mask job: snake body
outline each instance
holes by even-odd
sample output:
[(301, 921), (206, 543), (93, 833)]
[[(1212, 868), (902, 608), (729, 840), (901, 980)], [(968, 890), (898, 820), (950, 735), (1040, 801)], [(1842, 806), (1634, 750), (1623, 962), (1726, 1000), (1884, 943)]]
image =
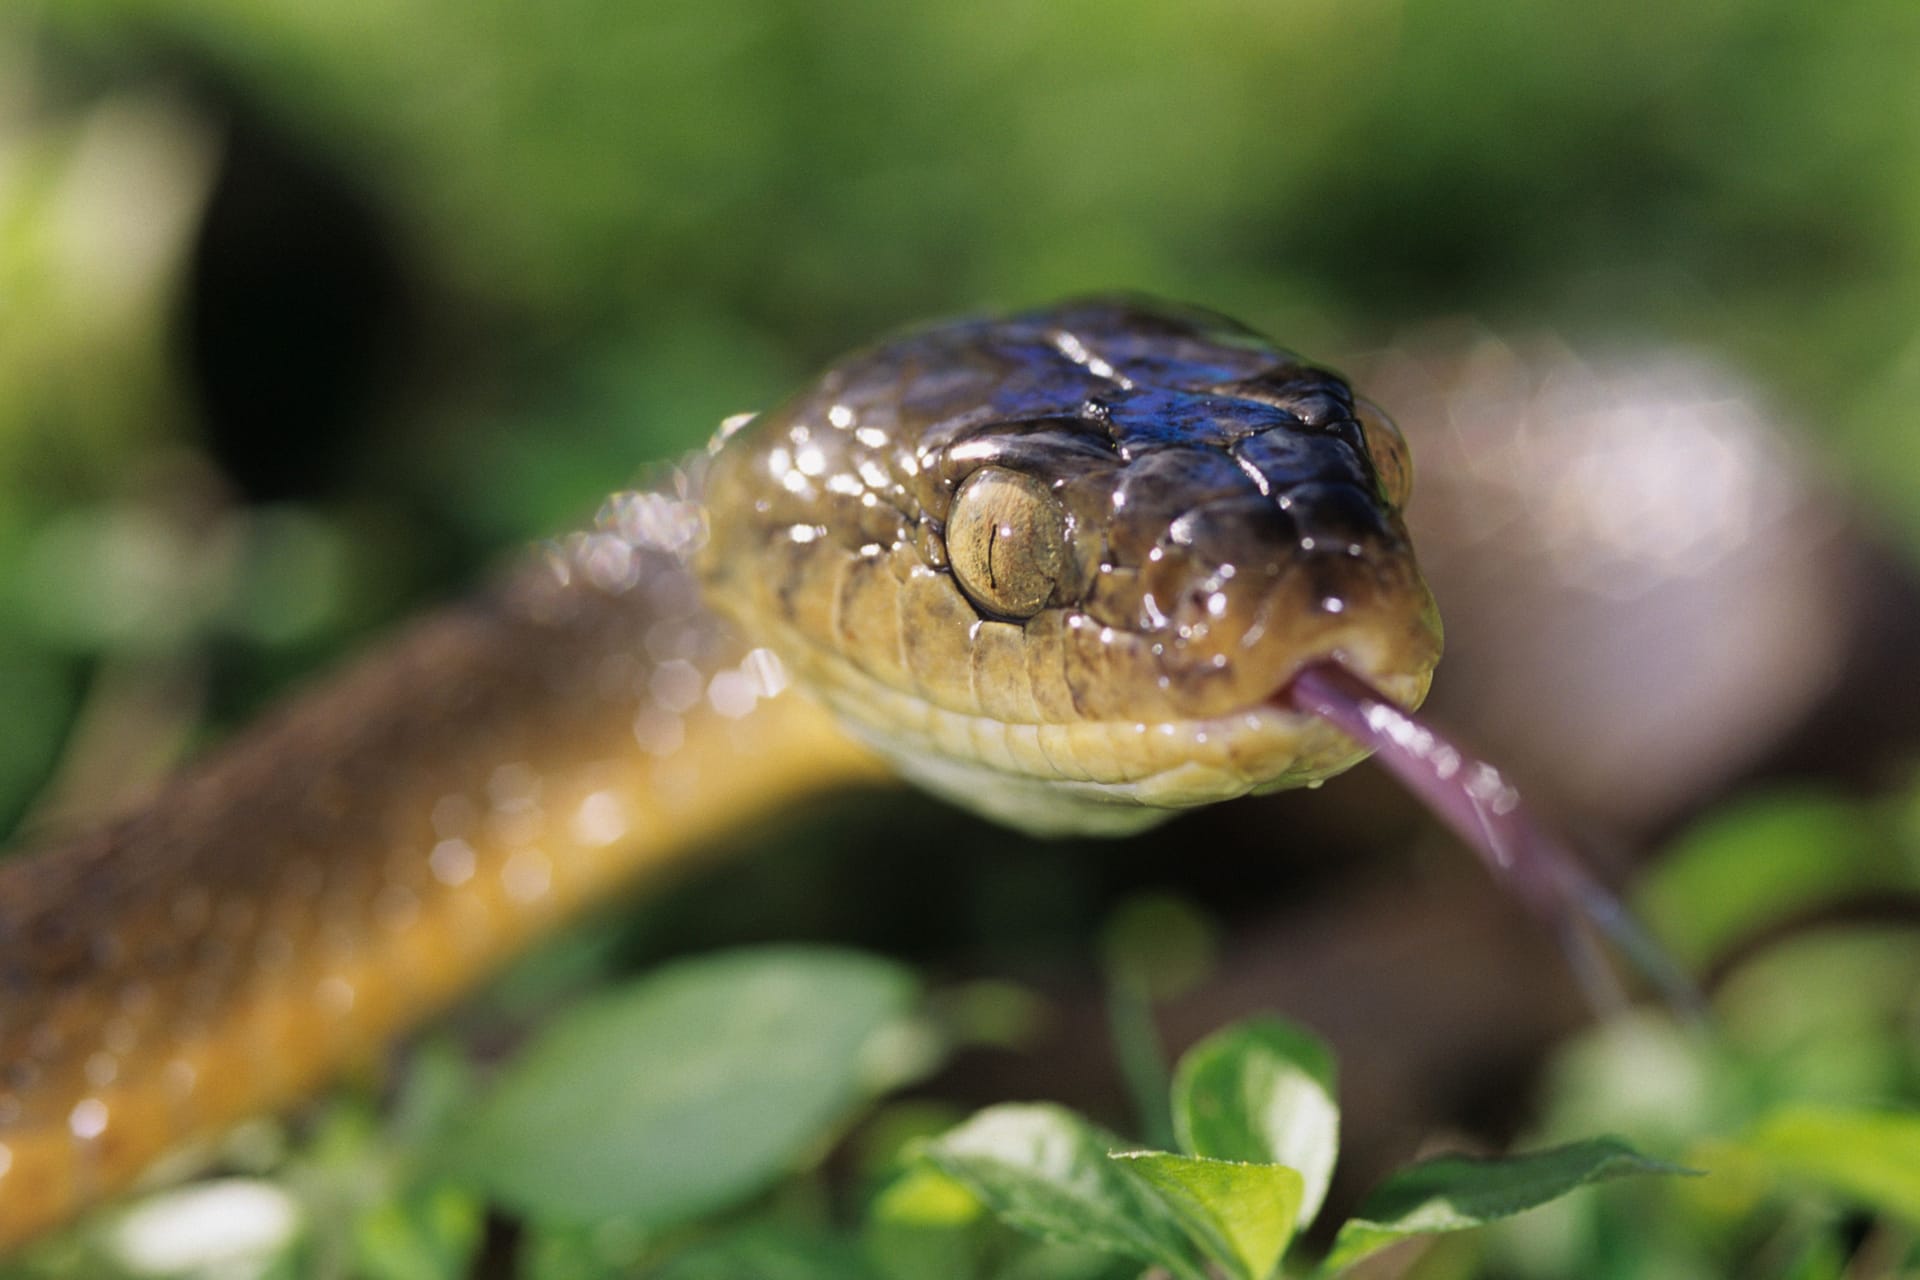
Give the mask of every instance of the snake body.
[(1355, 762), (1359, 747), (1275, 698), (1304, 664), (1335, 658), (1407, 706), (1423, 697), (1440, 645), (1437, 619), (1400, 519), (1410, 472), (1397, 434), (1339, 380), (1214, 315), (1137, 301), (1103, 299), (907, 332), (840, 361), (778, 409), (728, 424), (711, 449), (659, 490), (616, 495), (591, 528), (554, 543), (475, 600), (430, 618), (240, 737), (108, 826), (22, 854), (0, 868), (0, 1248), (19, 1243), (127, 1184), (171, 1148), (298, 1097), (450, 999), (557, 922), (751, 816), (874, 770), (876, 754), (935, 790), (1033, 831), (1129, 831), (1191, 804), (1318, 780)]

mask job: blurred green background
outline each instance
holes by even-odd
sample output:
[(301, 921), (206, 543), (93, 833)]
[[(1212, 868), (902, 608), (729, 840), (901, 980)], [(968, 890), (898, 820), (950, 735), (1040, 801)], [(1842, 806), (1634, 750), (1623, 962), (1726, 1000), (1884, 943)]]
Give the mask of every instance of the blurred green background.
[[(918, 317), (1131, 287), (1217, 306), (1309, 353), (1361, 351), (1436, 315), (1559, 333), (1576, 345), (1677, 345), (1743, 372), (1898, 540), (1920, 547), (1920, 8), (1901, 0), (1814, 6), (1787, 0), (1621, 0), (1572, 6), (1497, 0), (1333, 0), (924, 5), (733, 0), (13, 0), (0, 15), (0, 820), (96, 806), (152, 776), (395, 618), (456, 590), (513, 547), (556, 528), (850, 345)], [(891, 874), (881, 853), (846, 867), (822, 853), (758, 871), (755, 899), (713, 888), (692, 915), (663, 914), (643, 952), (788, 931), (933, 952), (919, 924), (879, 919), (846, 886)], [(997, 889), (932, 884), (974, 912), (956, 947), (1080, 950), (1112, 904), (1085, 861), (1039, 870), (1018, 850), (982, 853)], [(1913, 1100), (1912, 987), (1902, 981), (1859, 1014), (1854, 1056), (1817, 1090)], [(1739, 847), (1796, 849), (1868, 821), (1846, 801), (1762, 798), (1786, 817)], [(912, 802), (892, 799), (796, 839), (876, 848)], [(1871, 810), (1889, 866), (1912, 863), (1920, 828), (1899, 795)], [(1572, 1246), (1522, 1242), (1501, 1266), (1551, 1275)], [(1890, 970), (1880, 955), (1819, 962), (1822, 985)], [(1617, 1274), (1701, 1274), (1678, 1245), (1663, 1273), (1628, 1249)], [(1845, 1213), (1818, 1218), (1820, 1243), (1871, 1234)], [(1580, 1116), (1606, 1089), (1574, 1084), (1553, 1104)], [(1717, 1201), (1695, 1210), (1732, 1237), (1738, 1212)], [(999, 850), (998, 836), (961, 823), (956, 841)], [(1113, 856), (1136, 871), (1159, 855), (1149, 846)], [(1781, 1275), (1814, 1253), (1780, 1245)]]

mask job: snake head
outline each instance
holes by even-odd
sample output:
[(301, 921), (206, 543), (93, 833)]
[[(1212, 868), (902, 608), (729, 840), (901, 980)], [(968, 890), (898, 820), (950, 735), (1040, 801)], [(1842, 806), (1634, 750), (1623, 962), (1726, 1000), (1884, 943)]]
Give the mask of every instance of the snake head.
[(1365, 751), (1279, 696), (1304, 666), (1334, 659), (1409, 708), (1423, 699), (1440, 649), (1439, 621), (1401, 518), (1412, 471), (1394, 426), (1343, 382), (1218, 315), (1136, 299), (1100, 299), (910, 332), (845, 358), (792, 398), (717, 439), (705, 485), (711, 532), (699, 566), (713, 603), (794, 667), (852, 730), (920, 782), (1002, 820), (1038, 832), (1127, 832), (1189, 805), (1318, 781), (1355, 763)]

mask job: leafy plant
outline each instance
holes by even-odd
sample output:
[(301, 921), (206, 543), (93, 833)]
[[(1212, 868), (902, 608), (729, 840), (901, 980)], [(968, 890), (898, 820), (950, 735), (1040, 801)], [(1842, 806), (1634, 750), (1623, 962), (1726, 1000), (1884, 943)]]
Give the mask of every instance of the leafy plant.
[[(1330, 1279), (1402, 1241), (1468, 1231), (1560, 1200), (1551, 1211), (1429, 1255), (1441, 1276), (1471, 1258), (1503, 1274), (1634, 1276), (1665, 1256), (1691, 1259), (1692, 1273), (1838, 1277), (1844, 1268), (1847, 1214), (1877, 1214), (1893, 1257), (1920, 1218), (1920, 1125), (1910, 1109), (1790, 1099), (1729, 1044), (1683, 1037), (1669, 1022), (1623, 1019), (1594, 1031), (1575, 1096), (1597, 1107), (1610, 1081), (1623, 1105), (1551, 1118), (1548, 1133), (1569, 1136), (1609, 1128), (1646, 1134), (1717, 1176), (1608, 1198), (1561, 1199), (1584, 1185), (1636, 1175), (1684, 1172), (1608, 1136), (1571, 1141), (1503, 1159), (1439, 1156), (1393, 1173), (1337, 1229), (1323, 1214), (1342, 1132), (1334, 1055), (1314, 1034), (1273, 1016), (1233, 1023), (1187, 1051), (1152, 1102), (1174, 1149), (1144, 1149), (1060, 1105), (1008, 1103), (963, 1118), (944, 1102), (878, 1100), (931, 1065), (940, 1046), (972, 1039), (970, 1004), (1006, 993), (953, 991), (921, 1008), (909, 970), (860, 952), (820, 947), (751, 947), (683, 960), (570, 1005), (495, 1069), (482, 1068), (449, 1039), (415, 1053), (397, 1097), (383, 1109), (369, 1094), (337, 1099), (289, 1150), (283, 1136), (220, 1182), (158, 1195), (45, 1247), (0, 1275), (227, 1275), (237, 1244), (229, 1226), (193, 1235), (217, 1200), (224, 1224), (240, 1206), (257, 1223), (247, 1259), (262, 1275), (457, 1280), (500, 1252), (484, 1228), (489, 1214), (513, 1224), (512, 1273), (533, 1280), (734, 1280), (1138, 1280), (1144, 1270), (1174, 1280)], [(1776, 1222), (1761, 1270), (1746, 1270), (1741, 1223)], [(1640, 1075), (1700, 1081), (1670, 1098), (1665, 1121)], [(1323, 1256), (1299, 1243), (1316, 1222)], [(1707, 1109), (1704, 1096), (1747, 1100)]]
[[(1047, 1104), (990, 1107), (925, 1147), (925, 1159), (1011, 1226), (1049, 1240), (1123, 1255), (1187, 1280), (1223, 1275), (1239, 1280), (1263, 1280), (1275, 1274), (1301, 1229), (1313, 1223), (1322, 1206), (1337, 1154), (1339, 1117), (1331, 1051), (1310, 1032), (1270, 1016), (1248, 1020), (1220, 1031), (1185, 1054), (1176, 1071), (1171, 1099), (1180, 1152), (1136, 1150), (1067, 1109)], [(1448, 1156), (1416, 1163), (1389, 1177), (1341, 1227), (1315, 1274), (1331, 1276), (1406, 1238), (1470, 1229), (1535, 1208), (1592, 1183), (1637, 1174), (1676, 1174), (1687, 1170), (1646, 1157), (1618, 1139), (1601, 1137), (1514, 1157), (1490, 1159)]]
[(584, 1221), (623, 1213), (649, 1224), (677, 1222), (739, 1202), (792, 1168), (858, 1105), (912, 1072), (917, 1063), (887, 1055), (885, 1034), (908, 1014), (915, 984), (899, 966), (855, 953), (793, 947), (745, 949), (678, 963), (627, 987), (584, 1003), (553, 1023), (485, 1095), (445, 1158), (446, 1170), (526, 1215)]

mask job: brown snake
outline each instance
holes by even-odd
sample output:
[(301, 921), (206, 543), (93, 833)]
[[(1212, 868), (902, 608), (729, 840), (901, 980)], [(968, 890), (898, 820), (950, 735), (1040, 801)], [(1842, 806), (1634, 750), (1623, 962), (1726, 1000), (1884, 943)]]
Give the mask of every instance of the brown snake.
[(681, 860), (713, 833), (875, 768), (875, 753), (934, 790), (1029, 830), (1127, 832), (1188, 806), (1323, 779), (1365, 754), (1350, 738), (1280, 699), (1302, 668), (1333, 659), (1409, 708), (1423, 698), (1440, 646), (1438, 621), (1400, 518), (1411, 472), (1397, 432), (1340, 381), (1213, 315), (1131, 301), (1098, 300), (913, 332), (842, 360), (778, 409), (734, 423), (664, 491), (616, 495), (592, 528), (557, 542), (476, 600), (428, 619), (227, 745), (108, 827), (22, 855), (0, 868), (0, 1247), (19, 1243), (126, 1184), (170, 1148), (297, 1097), (449, 1000), (525, 943), (635, 877)]

